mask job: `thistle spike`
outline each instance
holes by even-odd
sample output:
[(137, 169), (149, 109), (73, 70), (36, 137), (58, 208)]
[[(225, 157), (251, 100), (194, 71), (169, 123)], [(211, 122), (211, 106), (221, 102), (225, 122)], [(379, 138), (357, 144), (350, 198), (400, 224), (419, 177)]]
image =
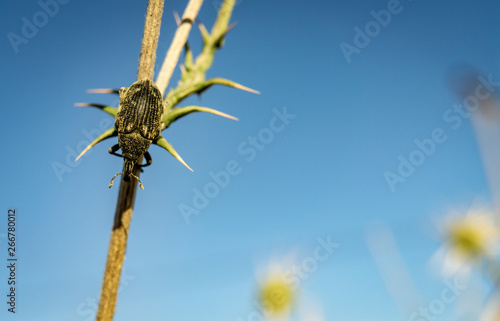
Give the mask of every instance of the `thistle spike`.
[(115, 94), (119, 94), (119, 90), (118, 89), (104, 88), (100, 88), (102, 89), (96, 88), (98, 89), (89, 89), (88, 88), (87, 93), (102, 94), (108, 94), (110, 93)]
[(181, 23), (181, 19), (177, 11), (174, 11), (173, 14), (175, 22), (176, 20), (176, 24), (178, 27)]
[(210, 37), (211, 37), (203, 23), (198, 19), (197, 20), (197, 25), (200, 31), (202, 38), (203, 42), (206, 43), (209, 41)]
[(165, 149), (173, 156), (178, 160), (191, 171), (193, 171), (185, 162), (179, 155), (171, 145), (171, 144), (167, 142), (164, 138), (160, 136), (158, 139), (153, 142), (155, 144)]
[(194, 112), (205, 112), (237, 121), (240, 120), (233, 116), (219, 111), (211, 108), (198, 106), (187, 106), (173, 109), (167, 114), (164, 117), (162, 121), (164, 125), (164, 129), (168, 127), (172, 123), (178, 119), (187, 115)]
[(78, 107), (94, 107), (98, 108), (111, 115), (114, 117), (116, 116), (117, 112), (117, 108), (101, 104), (91, 103), (75, 103), (75, 106)]
[(81, 157), (89, 150), (98, 143), (110, 137), (115, 135), (115, 129), (114, 127), (109, 129), (104, 132), (91, 143), (85, 148), (75, 160), (75, 163)]
[(242, 90), (256, 94), (260, 94), (260, 92), (258, 91), (242, 85), (233, 81), (227, 79), (221, 78), (213, 78), (208, 80), (205, 82), (209, 83), (209, 86), (216, 84), (224, 85), (227, 86)]

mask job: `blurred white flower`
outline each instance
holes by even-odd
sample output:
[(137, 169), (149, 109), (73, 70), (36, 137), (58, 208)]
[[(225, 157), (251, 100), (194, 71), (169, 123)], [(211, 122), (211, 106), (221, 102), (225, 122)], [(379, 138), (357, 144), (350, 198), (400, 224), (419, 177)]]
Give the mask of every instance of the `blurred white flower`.
[(257, 270), (258, 288), (257, 299), (265, 315), (266, 319), (279, 320), (287, 320), (290, 312), (295, 302), (296, 294), (296, 287), (291, 276), (289, 267), (292, 265), (294, 255), (289, 255), (289, 256), (280, 260), (276, 258), (272, 259), (266, 268), (262, 268)]
[[(325, 321), (322, 306), (314, 296), (307, 292), (305, 288), (306, 281), (310, 280), (317, 268), (319, 263), (326, 260), (325, 253), (331, 254), (332, 248), (338, 247), (338, 244), (332, 242), (328, 236), (326, 242), (321, 238), (317, 239), (318, 243), (314, 249), (306, 252), (309, 255), (299, 255), (303, 258), (298, 260), (297, 248), (292, 251), (287, 255), (273, 255), (267, 264), (256, 268), (256, 277), (258, 281), (257, 298), (258, 308), (261, 312), (264, 320), (281, 321), (295, 320), (306, 321)], [(318, 253), (318, 248), (323, 249), (320, 257)], [(312, 268), (310, 264), (312, 261), (314, 264)]]
[(288, 314), (294, 302), (295, 296), (295, 292), (290, 283), (283, 274), (273, 274), (275, 275), (270, 275), (261, 283), (259, 291), (259, 301), (262, 306), (268, 315), (272, 317), (281, 316)]
[(485, 259), (489, 259), (498, 253), (498, 242), (500, 238), (499, 228), (493, 212), (484, 208), (472, 208), (464, 215), (458, 215), (454, 213), (447, 218), (440, 228), (444, 243), (434, 255), (433, 260), (439, 259), (443, 261), (442, 271), (445, 276), (448, 277), (458, 272), (468, 275), (472, 266), (480, 263)]

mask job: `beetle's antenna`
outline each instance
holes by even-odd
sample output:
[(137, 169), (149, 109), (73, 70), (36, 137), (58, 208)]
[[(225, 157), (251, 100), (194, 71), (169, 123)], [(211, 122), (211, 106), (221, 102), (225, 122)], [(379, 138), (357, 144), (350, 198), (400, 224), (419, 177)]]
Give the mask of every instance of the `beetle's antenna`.
[(144, 189), (143, 185), (138, 177), (132, 173), (130, 173), (130, 176), (134, 177), (135, 178), (136, 178), (139, 183), (139, 184), (140, 187), (143, 191)]
[[(143, 190), (144, 190), (144, 187), (142, 183), (139, 178), (135, 175), (131, 173), (129, 175), (135, 178), (139, 183), (140, 188)], [(114, 176), (110, 182), (109, 187), (110, 189), (113, 185), (113, 182), (116, 177), (123, 174), (123, 172), (121, 173), (119, 173)]]
[(116, 177), (123, 174), (123, 172), (121, 173), (119, 173), (115, 175), (112, 179), (109, 184), (109, 188), (111, 188), (113, 186), (113, 182)]

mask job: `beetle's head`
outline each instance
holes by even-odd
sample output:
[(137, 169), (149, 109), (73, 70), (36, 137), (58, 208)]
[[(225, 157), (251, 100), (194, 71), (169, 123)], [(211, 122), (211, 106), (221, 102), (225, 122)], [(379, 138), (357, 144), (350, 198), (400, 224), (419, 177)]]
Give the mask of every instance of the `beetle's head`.
[(115, 175), (112, 179), (109, 185), (109, 189), (113, 186), (113, 182), (116, 177), (120, 175), (123, 175), (123, 179), (125, 182), (129, 182), (131, 176), (135, 178), (139, 183), (140, 188), (144, 190), (144, 189), (143, 185), (139, 179), (133, 172), (134, 167), (135, 163), (134, 161), (127, 158), (124, 158), (124, 171)]

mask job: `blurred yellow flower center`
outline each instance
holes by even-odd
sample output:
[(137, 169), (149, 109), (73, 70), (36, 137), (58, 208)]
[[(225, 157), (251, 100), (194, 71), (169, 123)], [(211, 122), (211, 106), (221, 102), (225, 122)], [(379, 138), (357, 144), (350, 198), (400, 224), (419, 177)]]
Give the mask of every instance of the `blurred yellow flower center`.
[(282, 278), (273, 278), (264, 283), (260, 292), (260, 300), (262, 305), (267, 312), (271, 314), (279, 314), (284, 312), (288, 310), (292, 303), (294, 294), (291, 285)]
[(483, 226), (484, 221), (480, 221), (464, 220), (464, 221), (455, 223), (450, 227), (449, 234), (449, 241), (452, 248), (461, 254), (471, 258), (478, 258), (486, 252), (487, 246), (490, 241), (489, 237), (492, 236), (490, 232), (491, 228), (490, 226)]

